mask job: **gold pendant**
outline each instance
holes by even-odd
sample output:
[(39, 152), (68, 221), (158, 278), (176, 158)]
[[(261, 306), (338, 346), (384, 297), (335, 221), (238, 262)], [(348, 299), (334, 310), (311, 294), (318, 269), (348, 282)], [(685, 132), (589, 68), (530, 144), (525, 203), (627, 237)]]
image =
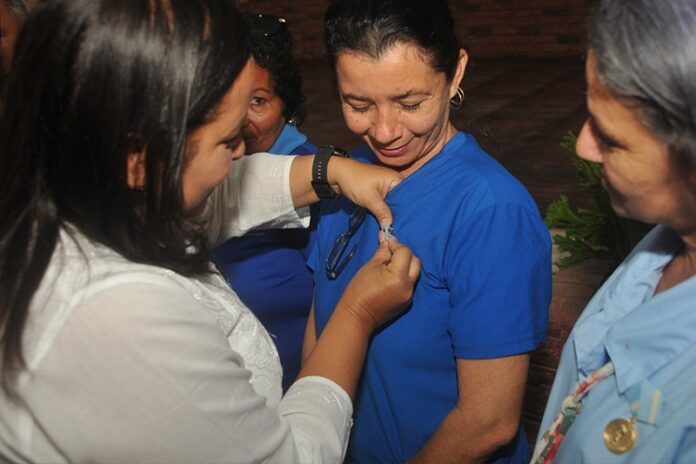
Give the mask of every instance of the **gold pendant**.
[(633, 417), (629, 420), (623, 419), (616, 419), (609, 422), (605, 428), (603, 436), (606, 447), (611, 451), (618, 454), (624, 453), (632, 449), (637, 441), (637, 430), (635, 426), (635, 417)]

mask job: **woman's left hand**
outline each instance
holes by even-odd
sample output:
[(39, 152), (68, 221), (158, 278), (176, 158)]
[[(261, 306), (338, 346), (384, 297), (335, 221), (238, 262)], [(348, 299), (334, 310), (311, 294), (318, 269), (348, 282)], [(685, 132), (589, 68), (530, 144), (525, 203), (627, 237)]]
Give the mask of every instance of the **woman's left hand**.
[(384, 200), (390, 190), (403, 180), (403, 176), (394, 170), (345, 158), (333, 157), (328, 165), (328, 179), (334, 191), (344, 196), (356, 204), (367, 208), (376, 218), (382, 229), (387, 225), (391, 225), (393, 221), (391, 212)]

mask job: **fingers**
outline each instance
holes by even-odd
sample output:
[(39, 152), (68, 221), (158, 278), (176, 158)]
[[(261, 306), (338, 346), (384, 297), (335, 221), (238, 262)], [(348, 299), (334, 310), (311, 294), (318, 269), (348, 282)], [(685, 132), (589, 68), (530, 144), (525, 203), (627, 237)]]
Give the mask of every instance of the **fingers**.
[(417, 279), (420, 273), (421, 269), (421, 263), (419, 258), (415, 256), (414, 255), (411, 261), (410, 260), (409, 273), (409, 278), (410, 278), (414, 281)]
[(392, 258), (392, 253), (390, 249), (389, 243), (385, 239), (385, 241), (380, 242), (379, 246), (372, 259), (376, 261), (380, 264), (386, 264), (390, 262)]
[[(411, 279), (415, 279), (420, 274), (420, 260), (412, 254), (411, 250), (401, 243), (394, 237), (393, 237), (389, 244), (391, 251), (391, 259), (390, 266), (396, 273), (403, 274), (407, 274)], [(384, 245), (380, 244), (380, 248)]]

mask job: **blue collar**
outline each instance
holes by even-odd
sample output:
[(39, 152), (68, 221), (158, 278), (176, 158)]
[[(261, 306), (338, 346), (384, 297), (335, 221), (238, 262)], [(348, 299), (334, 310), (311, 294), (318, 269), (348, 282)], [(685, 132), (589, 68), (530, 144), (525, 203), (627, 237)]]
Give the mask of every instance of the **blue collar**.
[(290, 154), (293, 150), (307, 141), (307, 137), (299, 131), (296, 127), (286, 123), (283, 129), (272, 146), (268, 151), (269, 153), (278, 154)]
[(682, 244), (673, 231), (658, 225), (636, 248), (589, 303), (586, 311), (574, 330), (574, 347), (579, 370), (582, 374), (587, 375), (610, 359), (615, 364), (617, 385), (621, 394), (633, 385), (647, 378), (696, 343), (696, 277), (691, 278), (655, 296), (654, 292), (664, 269)]

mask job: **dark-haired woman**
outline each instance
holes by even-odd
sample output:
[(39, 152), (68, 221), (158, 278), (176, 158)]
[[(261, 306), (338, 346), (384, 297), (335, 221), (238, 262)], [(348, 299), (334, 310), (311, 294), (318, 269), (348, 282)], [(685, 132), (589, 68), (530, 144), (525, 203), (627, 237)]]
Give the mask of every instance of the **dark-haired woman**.
[[(385, 243), (344, 294), (328, 333), (286, 395), (281, 398), (281, 367), (270, 335), (209, 265), (208, 244), (260, 225), (273, 226), (308, 222), (295, 208), (318, 200), (309, 180), (313, 157), (280, 157), (264, 154), (245, 157), (242, 128), (252, 93), (253, 73), (244, 21), (228, 0), (144, 1), (100, 0), (56, 0), (41, 2), (29, 18), (19, 40), (9, 86), (6, 124), (0, 137), (0, 317), (3, 389), (0, 393), (0, 460), (7, 462), (206, 462), (336, 462), (342, 460), (352, 413), (351, 400), (371, 332), (407, 300), (420, 266), (403, 245)], [(371, 206), (385, 222), (392, 219), (380, 203), (388, 188), (399, 180), (396, 174), (343, 159), (331, 159), (319, 169), (317, 181)], [(350, 187), (358, 177), (362, 188)]]
[[(519, 182), (481, 149), (471, 135), (457, 130), (449, 120), (450, 106), (462, 105), (463, 93), (458, 89), (468, 60), (454, 33), (452, 17), (446, 1), (390, 0), (338, 0), (329, 7), (326, 19), (327, 47), (336, 76), (344, 117), (349, 128), (367, 143), (351, 156), (398, 170), (407, 178), (389, 194), (387, 202), (396, 213), (392, 232), (419, 254), (424, 271), (417, 285), (412, 303), (406, 312), (374, 335), (359, 388), (348, 460), (362, 463), (413, 462), (524, 462), (528, 460), (526, 440), (519, 424), (529, 353), (545, 338), (550, 294), (550, 239), (533, 200)], [(315, 271), (314, 313), (307, 330), (306, 353), (311, 353), (314, 333), (323, 334), (339, 293), (376, 249), (379, 224), (346, 200), (322, 206), (315, 253), (310, 259)]]
[[(299, 373), (303, 335), (312, 300), (313, 290), (312, 274), (306, 264), (308, 253), (313, 243), (315, 225), (314, 220), (308, 229), (285, 229), (253, 231), (242, 237), (233, 238), (213, 250), (213, 261), (239, 297), (255, 314), (272, 336), (278, 351), (283, 371), (283, 390), (287, 390)], [(298, 128), (304, 120), (305, 112), (301, 73), (293, 54), (292, 38), (284, 19), (270, 15), (247, 12), (242, 14), (251, 31), (254, 76), (253, 93), (246, 122), (242, 129), (247, 155), (262, 152), (284, 155), (304, 155), (317, 153), (317, 149)]]
[(602, 0), (590, 22), (589, 47), (586, 66), (588, 118), (579, 135), (576, 148), (579, 157), (602, 164), (602, 180), (616, 214), (657, 225), (630, 254), (592, 298), (567, 340), (543, 419), (533, 463), (696, 463), (696, 78), (696, 3), (692, 0)]

